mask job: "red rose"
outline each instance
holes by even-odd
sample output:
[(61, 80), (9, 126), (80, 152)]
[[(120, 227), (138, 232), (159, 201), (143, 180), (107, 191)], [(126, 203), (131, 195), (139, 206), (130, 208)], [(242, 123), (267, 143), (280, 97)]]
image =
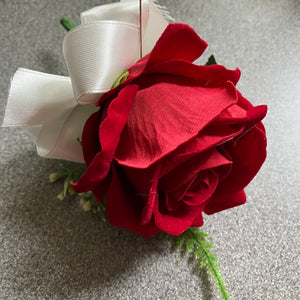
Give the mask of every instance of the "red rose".
[(267, 111), (266, 105), (254, 107), (237, 91), (235, 86), (240, 76), (240, 70), (228, 70), (221, 65), (198, 66), (191, 63), (203, 53), (207, 45), (189, 26), (180, 24), (171, 24), (167, 28), (150, 54), (139, 61), (130, 69), (127, 80), (101, 97), (99, 101), (100, 110), (92, 115), (86, 123), (83, 133), (82, 142), (84, 157), (88, 167), (78, 182), (74, 186), (77, 192), (92, 190), (98, 202), (107, 192), (107, 211), (109, 222), (113, 225), (123, 227), (149, 237), (161, 230), (173, 235), (179, 235), (191, 226), (197, 227), (203, 225), (202, 212), (210, 214), (242, 204), (247, 200), (243, 189), (257, 173), (266, 157), (266, 137), (264, 128), (261, 122)]

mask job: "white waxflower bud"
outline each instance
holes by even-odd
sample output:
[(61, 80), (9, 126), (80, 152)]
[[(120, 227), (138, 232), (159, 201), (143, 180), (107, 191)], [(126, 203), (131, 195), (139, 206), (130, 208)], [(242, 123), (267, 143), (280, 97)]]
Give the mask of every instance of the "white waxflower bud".
[(57, 195), (57, 198), (60, 200), (64, 200), (65, 196), (63, 191)]
[(91, 210), (91, 203), (90, 201), (83, 198), (81, 198), (80, 201), (80, 203), (82, 207), (86, 212)]
[(50, 182), (55, 182), (60, 179), (60, 174), (58, 173), (54, 173), (50, 174), (49, 178)]

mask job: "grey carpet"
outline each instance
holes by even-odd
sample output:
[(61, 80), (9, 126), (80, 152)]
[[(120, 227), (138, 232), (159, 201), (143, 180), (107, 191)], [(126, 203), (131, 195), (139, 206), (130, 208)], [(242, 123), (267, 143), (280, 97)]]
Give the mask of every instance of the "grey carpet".
[[(237, 88), (255, 104), (268, 104), (269, 110), (265, 123), (268, 136), (268, 158), (260, 173), (247, 188), (248, 201), (245, 205), (205, 218), (204, 229), (212, 234), (216, 254), (220, 260), (220, 267), (232, 299), (272, 299), (291, 300), (299, 299), (299, 265), (300, 243), (299, 236), (300, 158), (300, 128), (299, 124), (300, 106), (300, 2), (296, 0), (238, 0), (209, 1), (199, 0), (160, 0), (161, 4), (166, 5), (177, 22), (189, 23), (210, 45), (199, 62), (203, 64), (212, 52), (219, 63), (231, 68), (239, 67), (243, 73)], [(144, 239), (137, 234), (104, 224), (89, 214), (82, 211), (77, 200), (68, 199), (62, 202), (56, 199), (61, 185), (48, 183), (48, 175), (58, 169), (58, 161), (37, 157), (33, 140), (22, 128), (3, 128), (0, 132), (1, 185), (0, 222), (0, 299), (220, 299), (219, 294), (204, 272), (196, 272), (186, 257), (177, 252), (172, 252), (171, 243), (158, 236), (151, 239)], [(93, 0), (0, 0), (0, 100), (2, 121), (11, 76), (19, 66), (55, 74), (67, 74), (62, 52), (62, 42), (65, 32), (58, 22), (65, 15), (78, 22), (80, 12), (107, 1)]]

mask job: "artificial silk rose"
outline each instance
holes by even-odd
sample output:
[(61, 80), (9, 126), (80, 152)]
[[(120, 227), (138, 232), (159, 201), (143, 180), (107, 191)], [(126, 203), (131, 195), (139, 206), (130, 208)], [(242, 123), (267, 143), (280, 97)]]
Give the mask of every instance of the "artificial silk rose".
[(167, 28), (150, 54), (139, 61), (129, 70), (129, 75), (126, 81), (102, 96), (98, 103), (100, 109), (89, 118), (85, 125), (82, 138), (83, 151), (87, 169), (78, 182), (74, 186), (77, 192), (92, 190), (98, 202), (107, 194), (107, 211), (109, 222), (113, 225), (123, 227), (137, 232), (146, 237), (150, 237), (161, 230), (173, 235), (179, 235), (191, 226), (199, 226), (203, 225), (202, 212), (210, 214), (242, 204), (246, 201), (243, 189), (257, 173), (266, 157), (266, 137), (264, 128), (261, 122), (267, 111), (266, 106), (253, 107), (237, 90), (235, 86), (240, 76), (240, 70), (228, 70), (221, 65), (198, 66), (191, 63), (203, 53), (207, 45), (189, 26), (181, 24), (171, 24)]

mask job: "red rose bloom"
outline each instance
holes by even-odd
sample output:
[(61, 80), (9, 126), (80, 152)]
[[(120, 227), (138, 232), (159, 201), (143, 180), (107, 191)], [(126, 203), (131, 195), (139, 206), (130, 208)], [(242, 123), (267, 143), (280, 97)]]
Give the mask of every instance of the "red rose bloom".
[(77, 192), (92, 191), (99, 202), (107, 193), (107, 211), (109, 222), (113, 225), (123, 227), (149, 237), (161, 230), (173, 235), (179, 235), (191, 226), (197, 227), (203, 225), (202, 212), (210, 214), (242, 204), (246, 201), (244, 188), (257, 173), (266, 157), (266, 137), (264, 128), (261, 122), (267, 111), (266, 106), (253, 107), (237, 90), (235, 86), (240, 76), (240, 70), (228, 70), (221, 65), (198, 66), (191, 63), (203, 53), (207, 45), (189, 26), (181, 24), (171, 24), (166, 29), (150, 54), (138, 61), (129, 71), (129, 75), (126, 81), (102, 96), (98, 103), (100, 109), (89, 118), (85, 125), (82, 138), (83, 151), (87, 169), (78, 182), (74, 186)]

